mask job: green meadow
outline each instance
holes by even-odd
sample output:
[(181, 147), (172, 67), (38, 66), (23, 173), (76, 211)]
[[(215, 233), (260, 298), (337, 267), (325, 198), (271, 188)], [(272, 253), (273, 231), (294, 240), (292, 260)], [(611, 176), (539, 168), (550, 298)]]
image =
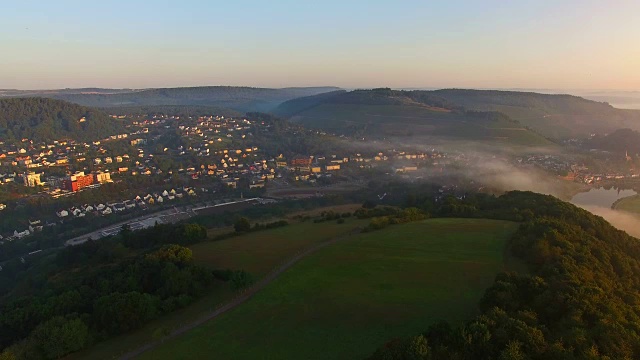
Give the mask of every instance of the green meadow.
[[(393, 226), (378, 231), (349, 236), (304, 258), (245, 303), (222, 315), (143, 354), (144, 359), (188, 359), (201, 358), (224, 359), (344, 359), (363, 358), (372, 353), (378, 346), (391, 338), (412, 335), (425, 330), (425, 325), (442, 319), (457, 324), (477, 314), (476, 305), (498, 272), (506, 268), (505, 243), (518, 224), (502, 221), (475, 219), (431, 219), (419, 222)], [(224, 247), (251, 249), (261, 242), (257, 239), (264, 234), (247, 234), (246, 246), (239, 242), (232, 245), (208, 243), (194, 246), (194, 254), (199, 261), (218, 262), (216, 255)], [(277, 238), (288, 236), (299, 231), (312, 238), (326, 229), (344, 225), (326, 224), (303, 224), (280, 229)], [(260, 273), (269, 269), (259, 261), (269, 257), (269, 251), (262, 249), (242, 261), (240, 252), (230, 257), (229, 265), (236, 261), (247, 269), (254, 263), (252, 271)], [(287, 244), (278, 251), (296, 253)], [(209, 251), (200, 247), (212, 246)]]

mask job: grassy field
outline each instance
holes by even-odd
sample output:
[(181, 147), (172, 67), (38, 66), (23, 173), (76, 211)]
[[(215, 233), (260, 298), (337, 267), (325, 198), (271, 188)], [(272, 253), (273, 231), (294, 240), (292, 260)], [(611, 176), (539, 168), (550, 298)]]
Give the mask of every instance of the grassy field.
[(640, 214), (640, 195), (628, 196), (630, 197), (623, 198), (615, 202), (614, 209), (616, 210), (620, 210), (633, 213)]
[[(342, 224), (331, 222), (316, 224), (312, 222), (297, 223), (286, 227), (252, 233), (223, 240), (202, 243), (191, 246), (196, 263), (215, 269), (242, 269), (250, 272), (259, 278), (303, 249), (312, 245), (349, 232), (356, 227), (367, 225), (366, 221), (353, 218)], [(82, 352), (70, 355), (68, 359), (112, 359), (132, 349), (154, 340), (164, 331), (173, 329), (190, 322), (200, 317), (228, 301), (235, 296), (226, 283), (216, 283), (207, 295), (185, 308), (157, 319), (139, 329), (118, 337), (100, 343)]]
[(338, 224), (334, 221), (317, 224), (310, 221), (270, 230), (253, 233), (223, 240), (202, 243), (192, 246), (194, 262), (216, 269), (241, 269), (259, 276), (264, 275), (275, 267), (304, 249), (315, 244), (349, 232), (357, 226), (365, 227), (368, 222), (363, 220), (357, 220), (353, 218), (342, 224)]
[(375, 232), (355, 235), (316, 252), (295, 265), (245, 304), (142, 355), (143, 359), (186, 359), (201, 358), (234, 359), (356, 359), (365, 357), (390, 338), (415, 334), (426, 329), (428, 324), (443, 319), (456, 324), (476, 314), (476, 305), (485, 290), (492, 282), (496, 273), (506, 267), (503, 257), (505, 241), (518, 225), (510, 222), (475, 219), (432, 219), (421, 222), (394, 226)]

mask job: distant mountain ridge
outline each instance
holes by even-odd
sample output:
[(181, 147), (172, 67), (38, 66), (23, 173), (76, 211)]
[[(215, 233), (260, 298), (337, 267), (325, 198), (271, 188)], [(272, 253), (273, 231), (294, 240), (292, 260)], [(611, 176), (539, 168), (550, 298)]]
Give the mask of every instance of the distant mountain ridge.
[(268, 112), (272, 110), (283, 102), (291, 99), (334, 91), (340, 89), (335, 87), (294, 87), (278, 89), (247, 87), (221, 86), (203, 86), (198, 87), (160, 88), (138, 90), (122, 89), (101, 89), (97, 88), (29, 91), (0, 91), (0, 96), (38, 96), (68, 101), (85, 106), (100, 107), (135, 106), (179, 106), (183, 105), (196, 106), (216, 106), (243, 112), (258, 111)]
[(117, 120), (112, 118), (102, 111), (59, 100), (42, 98), (0, 98), (0, 139), (8, 141), (18, 141), (24, 138), (38, 142), (65, 139), (71, 139), (83, 141), (102, 139), (109, 136), (122, 133), (126, 131), (123, 125)]

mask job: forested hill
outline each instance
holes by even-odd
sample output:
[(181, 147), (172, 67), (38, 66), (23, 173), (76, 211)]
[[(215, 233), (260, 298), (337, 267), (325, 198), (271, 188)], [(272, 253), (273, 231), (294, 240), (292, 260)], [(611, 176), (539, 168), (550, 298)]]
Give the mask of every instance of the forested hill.
[(548, 136), (557, 138), (582, 137), (588, 136), (592, 133), (607, 133), (620, 128), (631, 128), (640, 131), (640, 110), (627, 110), (614, 108), (607, 103), (594, 101), (571, 95), (544, 94), (529, 92), (484, 90), (447, 89), (433, 91), (432, 93), (467, 109), (483, 111), (499, 111), (524, 124)]
[(278, 116), (289, 117), (299, 114), (306, 110), (326, 104), (378, 105), (407, 105), (426, 106), (450, 110), (461, 109), (461, 107), (443, 98), (426, 91), (410, 91), (394, 90), (386, 88), (378, 88), (380, 89), (345, 91), (335, 91), (312, 96), (294, 99), (284, 102), (272, 112)]
[(628, 153), (630, 155), (640, 154), (640, 132), (629, 129), (619, 129), (607, 135), (596, 136), (590, 139), (586, 144), (589, 148), (610, 151), (620, 154)]
[(519, 229), (508, 242), (508, 253), (527, 265), (519, 272), (500, 273), (479, 303), (480, 315), (463, 325), (440, 323), (425, 327), (425, 332), (412, 338), (392, 340), (378, 350), (370, 359), (529, 359), (533, 360), (562, 359), (640, 359), (640, 241), (616, 229), (600, 217), (552, 197), (528, 192), (511, 192), (497, 198), (487, 195), (474, 195), (461, 200), (452, 196), (436, 203), (430, 198), (411, 197), (410, 204), (440, 216), (461, 217), (487, 217), (521, 222)]
[(35, 141), (48, 141), (56, 139), (94, 140), (125, 132), (123, 125), (117, 120), (113, 119), (101, 110), (85, 107), (63, 101), (43, 98), (6, 98), (0, 100), (0, 137), (6, 141), (18, 141), (25, 138)]
[[(292, 100), (284, 103), (273, 111), (278, 115), (288, 117), (300, 116), (305, 117), (311, 115), (329, 117), (344, 110), (338, 107), (329, 108), (331, 104), (389, 105), (422, 106), (458, 111), (470, 111), (499, 112), (547, 137), (560, 139), (574, 137), (586, 137), (593, 133), (607, 133), (620, 128), (628, 128), (640, 130), (640, 110), (625, 110), (615, 108), (606, 103), (588, 100), (577, 96), (544, 94), (529, 92), (451, 89), (428, 91), (417, 90), (411, 91), (402, 91), (386, 89), (373, 89), (348, 92), (336, 92)], [(398, 118), (398, 124), (407, 116), (400, 111)]]
[(68, 91), (50, 91), (37, 95), (39, 96), (63, 100), (86, 106), (101, 107), (132, 106), (181, 105), (215, 106), (243, 112), (258, 111), (270, 111), (283, 102), (295, 98), (313, 95), (338, 90), (336, 87), (314, 87), (284, 88), (280, 89), (224, 86), (206, 86), (200, 87), (163, 88), (140, 90), (104, 92), (82, 92), (72, 93)]
[(501, 113), (493, 111), (470, 111), (430, 91), (404, 91), (381, 88), (371, 90), (339, 91), (291, 100), (280, 105), (274, 113), (306, 127), (320, 129), (334, 133), (366, 138), (411, 137), (420, 137), (427, 141), (435, 139), (453, 139), (478, 141), (501, 145), (551, 146), (548, 140)]

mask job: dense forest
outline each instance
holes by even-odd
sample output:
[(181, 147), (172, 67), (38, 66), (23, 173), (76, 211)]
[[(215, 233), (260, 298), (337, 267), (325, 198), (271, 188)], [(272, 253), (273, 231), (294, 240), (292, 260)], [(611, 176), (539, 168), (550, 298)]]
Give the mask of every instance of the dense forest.
[(640, 357), (640, 245), (637, 240), (614, 228), (602, 218), (552, 197), (528, 192), (511, 192), (499, 197), (484, 195), (469, 196), (462, 200), (452, 196), (436, 203), (432, 197), (410, 196), (406, 205), (414, 206), (437, 216), (494, 218), (521, 222), (519, 229), (509, 242), (508, 251), (527, 265), (528, 272), (500, 273), (479, 303), (480, 315), (460, 327), (454, 327), (446, 323), (439, 323), (425, 327), (425, 332), (410, 338), (389, 340), (370, 359), (635, 359)]
[(88, 108), (63, 101), (43, 98), (6, 98), (0, 100), (0, 137), (8, 141), (18, 141), (25, 138), (37, 142), (58, 139), (70, 139), (82, 141), (94, 140), (125, 132), (124, 127), (120, 121), (113, 119), (100, 110)]
[(206, 292), (215, 281), (228, 281), (231, 273), (223, 271), (213, 272), (193, 264), (191, 250), (183, 246), (206, 239), (206, 229), (196, 224), (161, 225), (145, 230), (132, 232), (125, 227), (119, 235), (109, 241), (89, 242), (82, 245), (66, 248), (53, 255), (42, 257), (36, 266), (28, 272), (28, 277), (17, 284), (11, 294), (3, 297), (0, 303), (0, 344), (6, 356), (12, 355), (19, 359), (56, 359), (68, 353), (79, 350), (94, 342), (134, 329), (163, 314), (185, 306)]

